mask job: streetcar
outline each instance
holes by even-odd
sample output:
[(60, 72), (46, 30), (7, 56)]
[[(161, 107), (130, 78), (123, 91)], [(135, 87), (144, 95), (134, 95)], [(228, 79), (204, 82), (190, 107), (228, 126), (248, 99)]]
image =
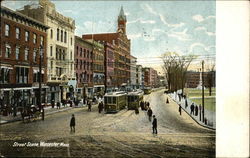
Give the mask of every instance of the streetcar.
[(104, 108), (107, 114), (108, 113), (115, 113), (127, 107), (127, 93), (123, 92), (115, 92), (111, 93), (106, 93), (104, 96)]
[(145, 87), (144, 90), (144, 94), (150, 94), (152, 90), (151, 87)]
[(143, 101), (143, 91), (139, 90), (137, 91), (129, 92), (127, 95), (128, 106), (128, 110), (134, 110), (138, 109), (141, 101)]

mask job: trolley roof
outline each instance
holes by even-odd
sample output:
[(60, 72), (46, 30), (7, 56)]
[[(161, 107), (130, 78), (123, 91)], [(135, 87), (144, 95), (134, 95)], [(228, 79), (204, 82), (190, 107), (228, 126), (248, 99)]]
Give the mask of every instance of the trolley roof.
[(106, 95), (106, 97), (117, 96), (122, 96), (127, 94), (127, 93), (123, 91), (118, 91), (120, 92), (113, 92), (107, 93), (103, 96), (105, 97)]
[(143, 95), (145, 93), (143, 91), (139, 90), (136, 91), (130, 92), (129, 91), (128, 95)]

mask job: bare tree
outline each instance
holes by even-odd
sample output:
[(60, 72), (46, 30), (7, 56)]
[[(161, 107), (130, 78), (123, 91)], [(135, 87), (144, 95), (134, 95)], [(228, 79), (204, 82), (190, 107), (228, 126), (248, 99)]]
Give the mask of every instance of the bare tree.
[(197, 57), (193, 55), (183, 56), (178, 55), (178, 53), (174, 52), (168, 52), (162, 55), (162, 59), (164, 64), (163, 67), (165, 71), (168, 87), (169, 91), (175, 91), (179, 89), (182, 89), (182, 93), (183, 91), (186, 80), (186, 73), (189, 66), (193, 59)]

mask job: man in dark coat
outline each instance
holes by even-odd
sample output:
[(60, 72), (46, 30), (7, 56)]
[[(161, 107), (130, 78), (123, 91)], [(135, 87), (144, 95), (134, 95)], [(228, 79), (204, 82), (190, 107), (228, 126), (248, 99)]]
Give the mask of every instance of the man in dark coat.
[(149, 119), (150, 123), (151, 122), (152, 114), (153, 113), (151, 108), (149, 107), (148, 111), (147, 112)]
[(92, 108), (91, 101), (88, 101), (87, 105), (88, 103), (88, 111), (91, 111), (91, 106)]
[(179, 106), (179, 112), (181, 116), (181, 111), (182, 109), (180, 103)]
[(194, 103), (192, 103), (190, 107), (191, 109), (191, 114), (195, 115), (194, 114)]
[(57, 102), (57, 109), (60, 109), (60, 102)]
[(103, 102), (101, 101), (98, 105), (99, 113), (101, 113), (103, 109)]
[(154, 114), (153, 117), (153, 123), (152, 121), (153, 129), (153, 134), (157, 134), (157, 120)]
[(75, 118), (73, 113), (72, 116), (70, 123), (71, 133), (72, 131), (75, 132)]
[(198, 116), (198, 106), (196, 104), (195, 109), (195, 116)]

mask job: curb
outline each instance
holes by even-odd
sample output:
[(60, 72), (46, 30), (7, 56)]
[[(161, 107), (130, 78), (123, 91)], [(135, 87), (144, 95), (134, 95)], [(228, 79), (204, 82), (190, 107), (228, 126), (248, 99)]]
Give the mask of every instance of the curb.
[[(45, 116), (60, 112), (65, 111), (73, 108), (71, 107), (70, 107), (56, 111), (45, 113)], [(5, 122), (1, 122), (0, 125), (2, 125), (14, 122), (18, 121), (22, 121), (22, 118), (18, 118), (10, 120), (9, 120)]]
[[(207, 128), (211, 130), (215, 130), (214, 131), (217, 129), (207, 126), (206, 126), (202, 124), (201, 124), (188, 113), (182, 106), (181, 107), (183, 110), (184, 111), (186, 112), (188, 116), (189, 116), (199, 125), (205, 128)], [(178, 105), (179, 105), (177, 102), (168, 95), (168, 97), (172, 100)]]

